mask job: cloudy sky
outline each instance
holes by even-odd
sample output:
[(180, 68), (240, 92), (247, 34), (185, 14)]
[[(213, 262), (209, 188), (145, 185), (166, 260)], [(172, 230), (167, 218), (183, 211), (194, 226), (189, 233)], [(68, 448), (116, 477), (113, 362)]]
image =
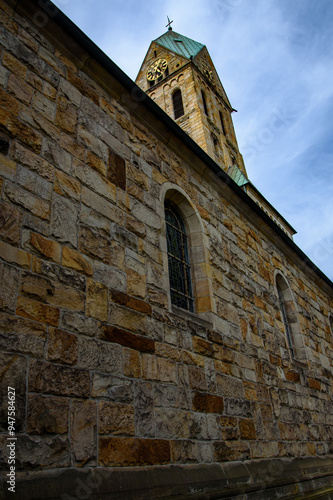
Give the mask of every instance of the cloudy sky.
[(250, 179), (263, 194), (297, 231), (295, 242), (328, 277), (333, 279), (333, 0), (199, 0), (92, 0), (55, 0), (56, 5), (70, 18), (126, 73), (134, 80), (151, 41), (166, 31), (167, 14), (173, 21), (173, 30), (206, 45), (233, 107), (239, 111), (233, 115), (236, 133)]

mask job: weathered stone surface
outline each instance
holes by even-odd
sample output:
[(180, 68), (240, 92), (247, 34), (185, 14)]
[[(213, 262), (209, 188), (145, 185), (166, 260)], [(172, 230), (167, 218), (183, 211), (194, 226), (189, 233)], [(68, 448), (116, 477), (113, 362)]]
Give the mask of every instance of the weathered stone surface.
[(193, 410), (198, 411), (212, 413), (222, 413), (224, 408), (224, 401), (222, 397), (198, 392), (195, 392), (193, 396)]
[(55, 142), (51, 140), (45, 139), (43, 143), (42, 155), (52, 166), (65, 172), (68, 174), (70, 173), (72, 160), (71, 155), (62, 148)]
[(31, 232), (24, 232), (23, 238), (28, 248), (32, 249), (40, 255), (57, 263), (60, 263), (61, 259), (61, 248), (60, 244), (53, 240), (50, 240), (45, 238), (39, 234)]
[(240, 398), (244, 397), (244, 393), (243, 386), (241, 380), (237, 380), (236, 378), (230, 377), (217, 373), (216, 376), (216, 382), (217, 392), (222, 395), (228, 397)]
[(60, 195), (71, 198), (75, 200), (79, 201), (81, 192), (81, 186), (79, 182), (75, 179), (60, 171), (61, 170), (56, 170), (55, 173), (54, 187), (54, 191)]
[[(13, 397), (13, 392), (15, 392), (15, 432), (20, 432), (23, 428), (26, 415), (25, 412), (27, 363), (26, 358), (22, 356), (2, 353), (0, 353), (0, 378), (1, 382), (0, 387), (0, 429), (7, 433), (5, 437), (8, 437), (8, 399)], [(5, 451), (6, 447), (2, 450)]]
[(132, 333), (118, 328), (113, 326), (102, 326), (99, 337), (110, 341), (142, 352), (146, 352), (153, 353), (155, 350), (155, 342), (148, 338), (136, 335)]
[(166, 440), (156, 439), (120, 438), (102, 437), (99, 441), (99, 464), (103, 466), (128, 466), (143, 465), (166, 464), (171, 462), (170, 442)]
[(56, 113), (55, 120), (55, 124), (62, 130), (67, 133), (73, 134), (75, 131), (77, 123), (77, 111), (76, 107), (72, 105), (70, 101), (64, 97), (59, 97), (58, 100)]
[(107, 176), (108, 180), (117, 186), (124, 190), (126, 189), (126, 168), (124, 159), (116, 153), (109, 148), (108, 163)]
[(207, 391), (207, 385), (205, 377), (205, 373), (204, 368), (199, 367), (195, 366), (189, 366), (189, 376), (190, 386), (194, 389), (200, 390), (203, 391)]
[(126, 273), (118, 269), (102, 263), (103, 262), (94, 261), (94, 272), (93, 277), (95, 281), (98, 281), (108, 286), (120, 291), (126, 291), (127, 287), (127, 277)]
[(101, 234), (93, 231), (90, 228), (82, 227), (80, 233), (80, 243), (79, 248), (81, 252), (101, 260), (107, 264), (117, 267), (123, 270), (125, 266), (124, 260), (125, 256), (125, 251), (124, 247)]
[(87, 186), (94, 191), (99, 195), (104, 197), (108, 200), (112, 202), (116, 202), (116, 189), (114, 185), (109, 182), (104, 178), (97, 172), (87, 165), (80, 164), (75, 167), (75, 174), (77, 178), (81, 181), (81, 183)]
[(162, 382), (177, 383), (177, 370), (176, 363), (172, 361), (162, 358), (156, 357), (150, 354), (143, 354), (142, 361), (142, 370), (144, 379), (160, 381)]
[(0, 262), (0, 309), (9, 312), (14, 313), (16, 306), (16, 300), (18, 289), (19, 271), (13, 267)]
[(22, 145), (15, 141), (11, 148), (12, 157), (21, 164), (26, 166), (32, 171), (43, 177), (49, 181), (53, 182), (54, 172), (54, 167), (40, 156), (32, 152), (28, 149), (22, 146)]
[(16, 248), (6, 243), (0, 241), (0, 257), (4, 260), (8, 262), (8, 263), (17, 264), (21, 267), (26, 268), (30, 268), (31, 262), (31, 255), (24, 251)]
[(125, 376), (139, 378), (141, 375), (141, 360), (140, 353), (135, 350), (126, 348), (123, 352), (123, 372)]
[(36, 133), (33, 129), (25, 124), (21, 123), (13, 114), (8, 111), (4, 109), (0, 109), (0, 123), (3, 129), (7, 131), (10, 136), (17, 138), (17, 140), (21, 142), (33, 151), (39, 153), (41, 149), (42, 141), (41, 135)]
[(78, 356), (78, 340), (77, 336), (63, 331), (58, 329), (56, 329), (49, 327), (48, 342), (47, 359), (53, 361), (66, 364), (72, 365), (76, 364)]
[(96, 282), (88, 278), (87, 283), (87, 295), (86, 310), (86, 314), (95, 318), (102, 321), (107, 321), (108, 317), (108, 291), (106, 286), (101, 283)]
[(77, 271), (82, 272), (88, 276), (92, 276), (93, 272), (93, 268), (91, 260), (86, 257), (75, 250), (71, 249), (67, 247), (63, 247), (62, 254), (62, 265), (69, 267)]
[(155, 410), (156, 432), (156, 436), (160, 438), (164, 438), (173, 439), (177, 438), (180, 439), (185, 439), (189, 437), (190, 427), (189, 413), (183, 410), (175, 409), (157, 408)]
[(85, 296), (83, 292), (79, 291), (74, 288), (40, 276), (40, 275), (27, 272), (21, 274), (20, 294), (31, 298), (36, 299), (51, 305), (78, 311), (84, 311), (85, 301)]
[(125, 378), (121, 378), (109, 375), (94, 373), (92, 377), (92, 396), (100, 398), (106, 398), (111, 401), (122, 403), (132, 403), (133, 399), (133, 382)]
[(0, 234), (1, 238), (9, 243), (16, 245), (19, 245), (20, 241), (20, 234), (22, 222), (22, 215), (20, 211), (15, 207), (6, 203), (0, 202)]
[(43, 357), (45, 344), (47, 339), (46, 330), (47, 326), (31, 321), (14, 317), (8, 314), (0, 313), (0, 348), (4, 351), (20, 352), (21, 353), (31, 355), (37, 358)]
[(64, 311), (63, 310), (60, 321), (60, 326), (66, 330), (68, 330), (84, 335), (91, 336), (97, 336), (100, 330), (100, 323), (94, 319), (79, 314), (74, 312)]
[(106, 373), (110, 373), (118, 375), (122, 374), (122, 348), (118, 345), (114, 344), (110, 344), (107, 342), (83, 338), (79, 337), (79, 358), (77, 366), (87, 369), (100, 371)]
[(34, 300), (31, 300), (25, 297), (18, 297), (17, 301), (16, 314), (37, 321), (55, 326), (58, 326), (59, 318), (60, 314), (59, 309), (41, 303)]
[(138, 297), (144, 298), (146, 294), (146, 276), (147, 275), (138, 273), (136, 270), (131, 269), (127, 269), (126, 271), (127, 275), (127, 291), (130, 295), (134, 295)]
[(72, 463), (76, 466), (97, 466), (97, 402), (91, 401), (73, 400), (71, 408), (71, 449)]
[(224, 399), (225, 405), (225, 409), (224, 411), (225, 415), (235, 416), (248, 417), (252, 417), (251, 406), (251, 405), (250, 401), (234, 399), (232, 398), (226, 398)]
[(28, 401), (27, 420), (27, 432), (30, 434), (65, 434), (68, 432), (69, 420), (69, 399), (56, 397), (46, 397), (38, 395), (29, 395)]
[(20, 165), (17, 168), (16, 180), (18, 184), (22, 187), (46, 200), (50, 200), (52, 189), (52, 184), (42, 177), (28, 169)]
[(104, 402), (99, 403), (99, 434), (125, 435), (130, 436), (135, 435), (134, 410), (134, 406), (116, 403)]
[(250, 458), (250, 450), (247, 443), (243, 443), (239, 441), (235, 441), (231, 442), (218, 442), (214, 443), (214, 455), (215, 461), (219, 462), (223, 462), (241, 460), (246, 460)]
[(29, 390), (32, 392), (41, 392), (47, 394), (55, 394), (69, 396), (88, 397), (90, 393), (90, 381), (89, 372), (85, 370), (57, 365), (54, 365), (50, 363), (32, 360), (29, 372)]
[(42, 219), (50, 219), (50, 205), (47, 201), (42, 199), (22, 188), (13, 184), (6, 183), (4, 191), (4, 198), (6, 201), (10, 201), (22, 207), (30, 212), (34, 215)]
[(141, 300), (131, 296), (118, 290), (110, 288), (110, 300), (118, 304), (129, 308), (148, 315), (151, 316), (152, 312), (151, 305)]
[(78, 218), (78, 206), (68, 199), (62, 197), (55, 193), (53, 199), (51, 217), (51, 234), (55, 236), (61, 243), (69, 243), (76, 247), (78, 242), (77, 226)]
[(42, 260), (34, 257), (32, 264), (32, 271), (54, 281), (59, 282), (69, 287), (85, 293), (86, 291), (86, 277), (70, 269), (62, 267), (51, 262)]
[(247, 440), (251, 440), (256, 439), (256, 433), (255, 426), (253, 420), (247, 419), (242, 419), (239, 424), (240, 428), (240, 434), (241, 438)]
[(130, 309), (125, 308), (113, 303), (109, 303), (109, 323), (110, 323), (122, 329), (145, 335), (146, 335), (147, 331), (147, 316)]

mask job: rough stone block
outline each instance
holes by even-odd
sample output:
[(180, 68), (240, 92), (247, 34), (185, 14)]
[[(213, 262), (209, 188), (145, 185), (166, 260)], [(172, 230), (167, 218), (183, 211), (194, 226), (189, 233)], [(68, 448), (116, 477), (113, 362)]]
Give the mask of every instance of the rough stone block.
[(104, 374), (93, 373), (92, 378), (92, 397), (101, 398), (106, 398), (111, 401), (122, 403), (132, 403), (133, 399), (133, 381), (127, 379)]
[(81, 192), (81, 186), (79, 182), (75, 179), (64, 173), (59, 170), (56, 170), (55, 173), (54, 188), (53, 188), (55, 192), (62, 196), (72, 198), (77, 201), (79, 201)]
[(79, 334), (86, 335), (91, 337), (96, 336), (100, 330), (100, 322), (92, 318), (87, 317), (74, 312), (64, 311), (63, 310), (60, 321), (60, 326), (66, 330), (69, 330)]
[(52, 207), (51, 218), (51, 234), (55, 236), (61, 243), (69, 243), (75, 247), (77, 246), (78, 240), (77, 228), (78, 218), (78, 206), (68, 199), (64, 198), (54, 192)]
[(73, 400), (71, 408), (71, 456), (73, 465), (82, 467), (83, 466), (97, 466), (97, 402), (91, 401)]
[(93, 266), (91, 260), (77, 251), (72, 249), (68, 247), (63, 247), (62, 256), (62, 265), (83, 273), (91, 277), (93, 273)]
[(19, 271), (13, 267), (6, 264), (0, 262), (0, 309), (9, 312), (14, 313), (16, 308), (16, 300), (18, 289)]
[(141, 377), (141, 362), (140, 353), (135, 350), (125, 348), (123, 352), (123, 357), (124, 363), (123, 368), (124, 376), (130, 377), (133, 378), (133, 377), (137, 378)]
[(118, 268), (124, 271), (125, 265), (125, 250), (123, 246), (100, 233), (98, 233), (86, 227), (82, 227), (80, 231), (80, 243), (79, 248), (81, 252), (103, 261), (105, 263)]
[(29, 395), (28, 401), (27, 424), (27, 432), (30, 434), (65, 434), (68, 432), (69, 422), (69, 399), (56, 397), (46, 397), (38, 395)]
[(15, 184), (6, 183), (4, 191), (4, 199), (20, 206), (32, 213), (34, 215), (42, 219), (50, 219), (50, 206), (47, 201), (40, 198), (26, 190), (18, 186), (13, 185)]
[(50, 327), (48, 337), (48, 347), (47, 356), (48, 360), (54, 361), (60, 363), (72, 365), (76, 364), (78, 356), (78, 340), (77, 336), (63, 331), (58, 329), (55, 329)]
[(24, 297), (18, 297), (17, 301), (16, 314), (37, 321), (55, 326), (58, 326), (59, 318), (60, 314), (59, 309), (41, 303)]
[(60, 244), (53, 240), (45, 238), (39, 234), (33, 232), (29, 233), (24, 233), (24, 239), (27, 239), (27, 246), (32, 249), (40, 255), (47, 259), (49, 259), (59, 264), (61, 260), (61, 248)]
[(86, 310), (86, 314), (95, 318), (102, 321), (108, 321), (108, 291), (106, 286), (100, 283), (94, 281), (88, 278), (87, 283), (87, 295)]
[[(8, 405), (9, 397), (8, 390), (15, 390), (15, 432), (19, 432), (23, 429), (26, 416), (25, 412), (26, 404), (26, 388), (27, 366), (27, 361), (25, 357), (14, 354), (15, 355), (10, 354), (0, 353), (0, 378), (1, 382), (0, 387), (0, 429), (6, 432), (5, 438), (8, 438)], [(7, 450), (6, 446), (4, 446), (3, 451)]]
[(99, 441), (99, 465), (104, 466), (131, 466), (146, 465), (165, 464), (170, 463), (171, 459), (170, 442), (166, 440), (156, 439), (150, 439), (101, 437)]
[(102, 338), (110, 341), (142, 352), (153, 353), (155, 350), (155, 342), (148, 338), (136, 335), (132, 333), (118, 328), (113, 326), (102, 326), (100, 336)]
[(110, 300), (118, 304), (129, 308), (150, 316), (152, 315), (152, 310), (151, 305), (143, 301), (132, 296), (115, 289), (110, 289)]
[(40, 361), (32, 360), (29, 372), (29, 392), (41, 392), (47, 394), (55, 394), (65, 396), (75, 396), (84, 398), (90, 396), (90, 379), (89, 372), (83, 369), (71, 368)]
[(1, 238), (11, 244), (16, 245), (20, 245), (20, 234), (22, 222), (22, 213), (15, 207), (6, 203), (0, 202), (0, 234)]
[(193, 396), (193, 410), (196, 411), (212, 413), (222, 413), (224, 408), (224, 402), (222, 397), (198, 392), (195, 392)]
[(110, 373), (117, 375), (122, 375), (122, 349), (119, 345), (110, 343), (103, 341), (99, 341), (82, 337), (79, 337), (79, 358), (77, 366), (87, 369), (101, 371), (99, 372)]
[(134, 406), (116, 403), (105, 402), (99, 403), (99, 434), (125, 435), (130, 436), (135, 435), (134, 410)]
[(23, 354), (31, 355), (36, 358), (41, 358), (44, 354), (44, 348), (47, 338), (46, 331), (47, 327), (46, 326), (36, 322), (14, 317), (12, 315), (1, 313), (0, 316), (0, 348), (4, 351), (8, 351), (19, 352)]

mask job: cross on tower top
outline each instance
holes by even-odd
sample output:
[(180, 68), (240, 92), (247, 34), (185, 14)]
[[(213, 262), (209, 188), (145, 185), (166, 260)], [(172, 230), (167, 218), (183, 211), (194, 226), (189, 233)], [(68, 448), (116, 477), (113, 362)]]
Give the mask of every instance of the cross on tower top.
[(168, 22), (169, 23), (165, 26), (168, 27), (168, 30), (172, 30), (171, 23), (173, 23), (173, 21), (170, 21), (169, 17), (167, 15)]

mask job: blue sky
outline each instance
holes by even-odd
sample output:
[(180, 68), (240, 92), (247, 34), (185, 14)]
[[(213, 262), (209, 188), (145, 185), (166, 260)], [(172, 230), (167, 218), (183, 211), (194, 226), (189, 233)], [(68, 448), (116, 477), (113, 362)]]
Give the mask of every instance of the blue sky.
[(206, 45), (232, 105), (239, 112), (232, 114), (239, 146), (251, 181), (297, 231), (295, 242), (328, 277), (333, 279), (333, 0), (209, 0), (166, 0), (162, 1), (140, 0), (56, 0), (56, 5), (70, 18), (126, 73), (134, 80), (151, 41), (166, 31), (167, 14), (173, 21), (174, 30)]

